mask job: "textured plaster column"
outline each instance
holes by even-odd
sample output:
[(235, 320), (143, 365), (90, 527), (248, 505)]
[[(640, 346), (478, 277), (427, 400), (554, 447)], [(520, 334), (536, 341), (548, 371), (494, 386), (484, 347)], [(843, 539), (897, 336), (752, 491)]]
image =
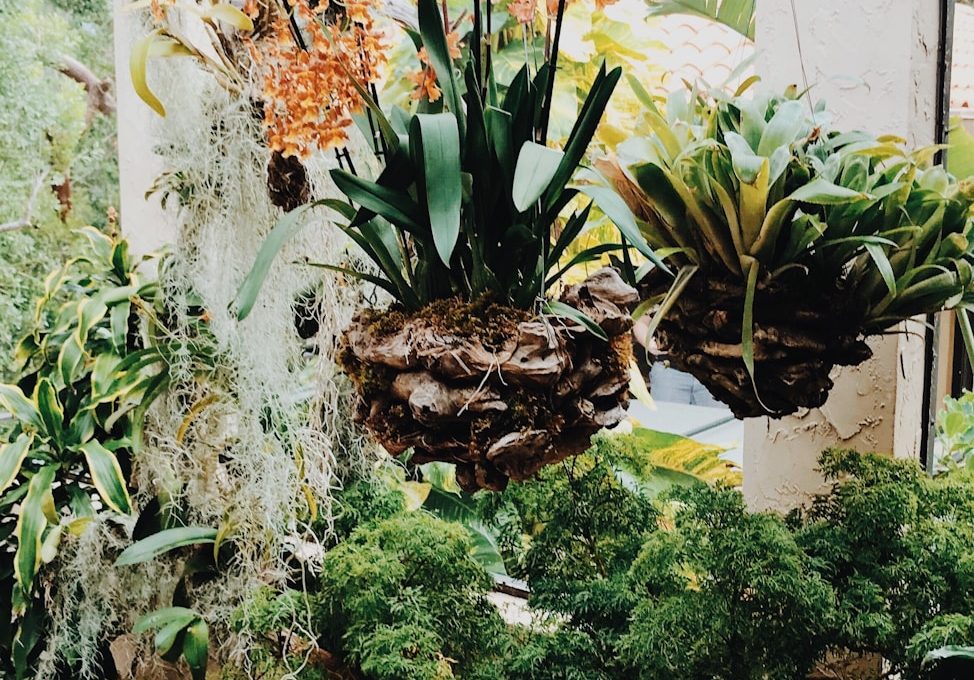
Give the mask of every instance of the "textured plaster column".
[[(939, 3), (932, 0), (794, 0), (803, 60), (800, 56), (791, 0), (761, 0), (757, 3), (756, 70), (764, 86), (777, 91), (792, 83), (803, 87), (802, 61), (814, 100), (825, 99), (841, 128), (895, 133), (907, 137), (912, 145), (933, 143), (937, 80), (936, 75)], [(828, 446), (842, 446), (906, 457), (916, 456), (919, 449), (923, 376), (923, 327), (918, 322), (905, 325), (911, 333), (872, 339), (873, 358), (859, 367), (837, 369), (833, 375), (836, 385), (825, 406), (782, 420), (749, 419), (744, 426), (744, 492), (751, 508), (787, 509), (801, 503), (808, 495), (827, 488), (816, 470), (817, 455)]]
[(175, 240), (175, 224), (168, 220), (157, 196), (144, 197), (164, 168), (162, 159), (153, 153), (154, 137), (153, 133), (157, 116), (135, 93), (130, 76), (129, 57), (132, 44), (144, 33), (139, 12), (124, 8), (132, 4), (127, 0), (113, 0), (115, 56), (115, 82), (118, 132), (118, 152), (120, 191), (120, 224), (134, 251), (141, 254), (147, 253)]

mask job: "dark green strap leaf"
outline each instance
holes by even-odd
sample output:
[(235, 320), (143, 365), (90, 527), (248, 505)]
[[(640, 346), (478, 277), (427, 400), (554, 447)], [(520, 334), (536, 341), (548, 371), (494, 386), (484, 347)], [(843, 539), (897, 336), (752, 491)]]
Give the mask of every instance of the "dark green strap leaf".
[(460, 141), (457, 115), (449, 112), (434, 114), (416, 114), (411, 121), (410, 142), (414, 149), (414, 161), (422, 170), (428, 216), (435, 248), (442, 262), (448, 267), (459, 236), (462, 198)]
[(119, 566), (131, 565), (147, 561), (176, 548), (192, 545), (213, 543), (216, 539), (219, 530), (209, 527), (178, 527), (161, 531), (131, 545), (120, 554), (115, 563)]

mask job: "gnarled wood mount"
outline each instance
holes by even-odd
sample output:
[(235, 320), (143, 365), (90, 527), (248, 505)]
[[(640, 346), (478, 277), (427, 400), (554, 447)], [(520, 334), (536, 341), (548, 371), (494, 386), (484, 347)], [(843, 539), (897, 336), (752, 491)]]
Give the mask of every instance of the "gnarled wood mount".
[[(748, 374), (743, 359), (741, 337), (745, 291), (738, 283), (708, 277), (705, 272), (698, 272), (660, 324), (656, 333), (657, 344), (675, 368), (692, 374), (711, 391), (714, 397), (728, 405), (738, 418), (765, 416), (782, 417), (804, 408), (814, 408), (824, 404), (833, 385), (829, 375), (835, 365), (858, 365), (872, 355), (863, 339), (860, 312), (850, 308), (838, 286), (823, 292), (821, 283), (798, 277), (787, 282), (761, 283), (756, 290), (754, 308), (754, 347), (755, 385)], [(670, 280), (657, 279), (649, 282), (643, 292), (646, 298), (666, 292)]]
[(362, 396), (358, 417), (393, 456), (413, 447), (413, 463), (440, 461), (457, 463), (457, 479), (464, 489), (504, 489), (509, 479), (519, 481), (531, 477), (541, 468), (588, 449), (593, 432), (620, 423), (627, 409), (632, 320), (625, 308), (637, 301), (637, 291), (625, 284), (614, 270), (606, 268), (564, 293), (561, 300), (587, 314), (607, 333), (607, 343), (573, 322), (555, 317), (532, 318), (526, 313), (501, 306), (449, 301), (408, 316), (395, 312), (360, 312), (346, 331), (341, 360)]

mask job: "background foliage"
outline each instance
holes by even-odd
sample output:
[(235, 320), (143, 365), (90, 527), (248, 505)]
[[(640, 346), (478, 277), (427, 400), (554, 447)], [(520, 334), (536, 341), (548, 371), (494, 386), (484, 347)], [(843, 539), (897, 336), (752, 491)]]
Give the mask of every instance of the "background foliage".
[[(62, 56), (69, 56), (84, 64), (101, 78), (111, 76), (113, 61), (110, 6), (106, 0), (0, 0), (0, 99), (4, 104), (0, 111), (0, 224), (23, 218), (35, 183), (41, 178), (31, 217), (35, 227), (0, 233), (0, 377), (9, 377), (9, 358), (32, 298), (40, 291), (44, 275), (60, 263), (73, 245), (72, 228), (89, 224), (104, 226), (108, 206), (117, 204), (117, 175), (114, 116), (88, 115), (87, 96), (81, 84), (56, 71)], [(64, 214), (54, 189), (69, 180), (71, 209)]]

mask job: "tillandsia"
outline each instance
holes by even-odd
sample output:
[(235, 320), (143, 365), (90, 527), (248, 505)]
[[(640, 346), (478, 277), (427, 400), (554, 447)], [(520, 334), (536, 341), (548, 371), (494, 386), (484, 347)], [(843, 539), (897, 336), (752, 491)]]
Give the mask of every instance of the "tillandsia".
[[(543, 466), (586, 449), (592, 433), (623, 419), (628, 398), (631, 320), (627, 311), (636, 294), (613, 269), (603, 269), (579, 285), (559, 285), (573, 265), (596, 261), (615, 250), (660, 264), (624, 202), (596, 171), (583, 167), (585, 156), (622, 70), (600, 67), (562, 150), (547, 143), (565, 2), (549, 18), (547, 57), (541, 64), (526, 63), (509, 82), (498, 82), (492, 64), (493, 37), (483, 22), (490, 21), (480, 2), (473, 3), (470, 32), (459, 34), (460, 21), (451, 21), (433, 0), (420, 0), (413, 37), (422, 69), (415, 79), (418, 96), (414, 114), (395, 108), (388, 116), (362, 82), (357, 88), (369, 111), (368, 122), (377, 130), (375, 151), (385, 165), (374, 180), (356, 174), (351, 166), (335, 168), (330, 175), (347, 200), (322, 199), (287, 213), (269, 235), (236, 300), (241, 319), (249, 313), (274, 255), (286, 238), (300, 227), (308, 211), (323, 206), (338, 216), (336, 224), (361, 251), (340, 263), (320, 263), (322, 267), (384, 290), (394, 302), (387, 311), (363, 310), (346, 329), (340, 361), (363, 397), (358, 415), (392, 455), (413, 449), (411, 462), (446, 461), (459, 463), (458, 478), (465, 488), (502, 488), (509, 479), (524, 480)], [(596, 206), (619, 228), (612, 241), (569, 253)]]
[(671, 94), (663, 111), (648, 95), (643, 97), (650, 134), (620, 145), (618, 163), (604, 166), (637, 215), (648, 242), (678, 273), (673, 282), (650, 276), (646, 284), (655, 312), (649, 331), (659, 328), (662, 346), (679, 365), (701, 376), (740, 415), (782, 414), (823, 403), (831, 384), (827, 373), (836, 364), (857, 364), (870, 355), (863, 337), (885, 332), (909, 317), (950, 308), (964, 309), (972, 299), (971, 205), (974, 201), (974, 184), (955, 181), (942, 167), (929, 165), (938, 146), (909, 151), (903, 138), (833, 130), (827, 112), (792, 89), (779, 96), (725, 96), (693, 90)]

